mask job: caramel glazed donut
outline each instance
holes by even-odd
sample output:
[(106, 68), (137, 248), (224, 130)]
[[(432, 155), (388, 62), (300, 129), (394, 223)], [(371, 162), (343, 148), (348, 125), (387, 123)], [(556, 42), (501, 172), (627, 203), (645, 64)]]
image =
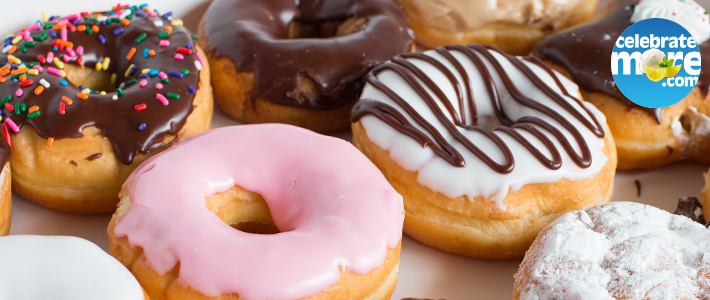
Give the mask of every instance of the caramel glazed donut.
[(191, 138), (149, 159), (132, 173), (121, 192), (122, 200), (108, 227), (111, 254), (129, 268), (153, 300), (252, 299), (290, 300), (299, 299), (390, 299), (397, 281), (404, 214), (402, 198), (368, 159), (348, 142), (289, 125), (261, 124), (219, 128)]
[(115, 211), (121, 185), (135, 167), (152, 155), (168, 147), (177, 141), (210, 128), (213, 104), (209, 69), (190, 32), (182, 26), (180, 20), (171, 20), (171, 12), (161, 15), (143, 6), (119, 6), (106, 13), (84, 13), (48, 19), (7, 38), (0, 59), (9, 63), (0, 69), (0, 91), (4, 117), (3, 128), (5, 137), (10, 136), (14, 152), (11, 162), (14, 191), (32, 201), (55, 210), (76, 213), (103, 213)]
[(536, 42), (553, 32), (588, 20), (597, 8), (598, 0), (499, 0), (495, 1), (481, 0), (399, 0), (416, 34), (417, 42), (430, 48), (451, 44), (462, 44), (475, 43), (491, 45), (511, 54), (520, 55), (528, 55)]
[(710, 103), (707, 99), (710, 88), (710, 72), (702, 71), (696, 85), (688, 96), (677, 104), (661, 109), (644, 108), (628, 100), (619, 90), (614, 81), (609, 67), (614, 44), (623, 31), (634, 22), (653, 17), (669, 19), (683, 25), (695, 38), (698, 42), (703, 68), (710, 66), (710, 42), (706, 41), (710, 35), (710, 24), (707, 13), (693, 1), (641, 0), (637, 6), (630, 0), (611, 4), (600, 11), (592, 22), (558, 33), (540, 42), (533, 51), (534, 55), (544, 60), (555, 69), (577, 83), (585, 100), (591, 102), (605, 114), (616, 143), (619, 160), (619, 169), (653, 168), (680, 160), (690, 160), (710, 164)]
[(46, 236), (15, 235), (0, 238), (0, 299), (41, 300), (45, 299), (62, 300), (150, 300), (140, 285), (130, 272), (114, 258), (91, 242), (77, 237), (59, 236)]
[(576, 86), (533, 57), (517, 58), (491, 47), (472, 44), (468, 46), (452, 45), (421, 53), (402, 54), (370, 72), (360, 101), (354, 106), (352, 115), (353, 143), (380, 168), (389, 181), (404, 198), (406, 215), (404, 231), (415, 239), (438, 249), (466, 256), (497, 259), (521, 258), (540, 230), (564, 212), (608, 202), (611, 196), (616, 163), (614, 142), (605, 124), (604, 116), (590, 104), (579, 100)]
[(671, 214), (651, 206), (628, 202), (612, 202), (583, 210), (569, 213), (556, 220), (542, 231), (527, 253), (515, 277), (514, 299), (597, 299), (602, 300), (631, 299), (707, 299), (710, 294), (710, 264), (708, 260), (710, 253), (710, 230), (686, 217)]
[(393, 0), (344, 0), (336, 1), (314, 0), (215, 0), (205, 14), (199, 26), (200, 45), (206, 49), (212, 65), (212, 78), (217, 104), (230, 116), (245, 123), (287, 123), (320, 132), (329, 132), (349, 127), (349, 114), (362, 89), (367, 72), (395, 55), (413, 50), (413, 34), (399, 6)]

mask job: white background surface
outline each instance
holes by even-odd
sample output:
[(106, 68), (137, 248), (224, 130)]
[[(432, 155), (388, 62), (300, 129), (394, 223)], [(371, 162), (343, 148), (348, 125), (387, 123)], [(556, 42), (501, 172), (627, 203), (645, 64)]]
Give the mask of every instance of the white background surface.
[[(405, 236), (403, 242), (400, 265), (399, 282), (392, 299), (408, 297), (459, 299), (512, 299), (513, 277), (521, 260), (508, 260), (500, 261), (465, 258), (431, 249)], [(618, 172), (615, 181), (614, 201), (632, 201), (650, 204), (673, 212), (680, 196), (697, 196), (704, 183), (703, 174), (708, 170), (707, 166), (693, 163), (677, 163), (672, 165), (650, 171)], [(10, 234), (68, 235), (82, 237), (94, 242), (104, 249), (108, 249), (106, 230), (110, 215), (74, 215), (55, 212), (44, 208), (13, 194), (13, 220)], [(43, 10), (52, 15), (64, 15), (78, 12), (108, 10), (116, 1), (58, 1), (37, 0), (33, 1), (2, 1), (4, 17), (0, 19), (0, 32), (13, 33), (39, 19)], [(155, 0), (148, 3), (162, 12), (173, 11), (175, 17), (182, 18), (189, 29), (195, 31), (200, 18), (209, 5), (209, 1), (175, 1)], [(216, 107), (212, 128), (239, 124), (224, 115)], [(638, 197), (634, 180), (640, 180), (642, 187), (641, 196)], [(335, 135), (344, 138), (350, 138), (348, 131)]]

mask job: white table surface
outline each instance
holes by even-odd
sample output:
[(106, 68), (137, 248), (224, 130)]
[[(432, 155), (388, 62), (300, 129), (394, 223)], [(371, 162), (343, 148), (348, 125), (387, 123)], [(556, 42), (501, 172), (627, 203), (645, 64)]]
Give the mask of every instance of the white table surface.
[[(392, 299), (407, 297), (459, 299), (512, 299), (513, 277), (521, 260), (495, 260), (473, 259), (436, 251), (406, 236), (403, 240), (398, 284)], [(692, 163), (676, 163), (672, 165), (649, 171), (617, 172), (613, 201), (632, 201), (649, 204), (672, 212), (677, 204), (677, 199), (683, 196), (698, 196), (704, 182), (703, 176), (709, 166)], [(111, 214), (87, 215), (75, 215), (55, 212), (30, 202), (13, 193), (13, 218), (10, 234), (66, 235), (81, 237), (92, 241), (104, 249), (109, 249), (106, 228)], [(36, 0), (32, 1), (3, 1), (4, 17), (0, 19), (0, 27), (4, 33), (13, 33), (39, 19), (43, 10), (52, 15), (64, 15), (81, 11), (92, 11), (105, 10), (116, 4), (116, 1), (81, 0), (63, 1)], [(185, 26), (194, 31), (209, 2), (203, 0), (179, 1), (155, 0), (149, 2), (150, 6), (164, 12), (172, 10), (175, 17), (183, 19)], [(238, 124), (216, 108), (212, 128)], [(637, 196), (634, 180), (640, 180), (642, 188), (641, 197)], [(343, 132), (335, 135), (349, 140), (350, 132)]]

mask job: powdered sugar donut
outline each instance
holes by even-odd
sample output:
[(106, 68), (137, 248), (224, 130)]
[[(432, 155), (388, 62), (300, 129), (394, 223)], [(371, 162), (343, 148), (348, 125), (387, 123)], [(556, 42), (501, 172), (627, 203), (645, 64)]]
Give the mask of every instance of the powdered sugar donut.
[(610, 201), (616, 162), (614, 143), (601, 113), (589, 103), (582, 102), (576, 85), (545, 66), (541, 61), (531, 57), (513, 57), (493, 48), (473, 44), (468, 46), (452, 45), (421, 53), (403, 54), (376, 68), (369, 75), (360, 102), (355, 105), (352, 115), (353, 143), (375, 163), (404, 198), (406, 215), (404, 229), (407, 234), (426, 244), (442, 250), (468, 256), (490, 258), (521, 258), (540, 230), (563, 213)]
[(149, 300), (136, 280), (124, 266), (93, 243), (78, 237), (14, 235), (0, 238), (0, 288), (0, 299), (12, 299), (35, 300), (47, 299), (60, 300)]
[[(390, 299), (397, 280), (402, 223), (404, 216), (402, 199), (373, 165), (349, 143), (340, 139), (320, 135), (294, 126), (269, 124), (220, 128), (186, 140), (146, 161), (129, 177), (120, 195), (122, 199), (108, 229), (112, 253), (132, 271), (153, 299), (274, 299)], [(245, 223), (255, 227), (271, 226), (275, 231), (246, 230)]]
[(515, 278), (514, 299), (706, 299), (710, 292), (710, 230), (686, 217), (677, 215), (646, 205), (627, 202), (614, 202), (566, 214), (556, 220), (542, 231), (527, 253)]

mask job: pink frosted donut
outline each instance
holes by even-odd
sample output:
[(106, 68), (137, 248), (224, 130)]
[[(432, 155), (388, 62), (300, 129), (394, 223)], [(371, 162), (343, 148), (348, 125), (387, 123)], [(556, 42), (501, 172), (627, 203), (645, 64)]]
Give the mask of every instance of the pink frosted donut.
[[(124, 185), (118, 210), (111, 220), (108, 232), (111, 242), (111, 252), (134, 273), (152, 299), (203, 299), (220, 296), (242, 299), (298, 299), (310, 297), (327, 299), (347, 293), (347, 298), (389, 299), (396, 283), (401, 235), (404, 216), (402, 198), (389, 184), (377, 168), (360, 152), (348, 142), (292, 126), (268, 124), (221, 128), (190, 138), (146, 161), (133, 172)], [(268, 235), (244, 232), (229, 226), (244, 221), (274, 224), (280, 233)], [(250, 215), (264, 200), (271, 217), (266, 221)]]

